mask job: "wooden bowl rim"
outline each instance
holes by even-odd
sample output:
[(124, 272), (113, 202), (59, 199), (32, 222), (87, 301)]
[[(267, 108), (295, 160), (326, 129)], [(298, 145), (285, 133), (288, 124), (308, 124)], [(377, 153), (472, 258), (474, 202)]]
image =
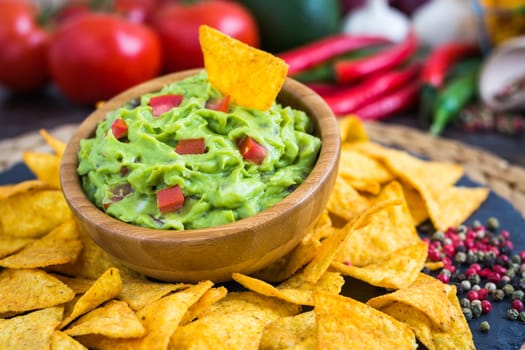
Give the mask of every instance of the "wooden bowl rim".
[(305, 201), (314, 200), (315, 189), (327, 180), (330, 172), (337, 171), (341, 144), (338, 124), (331, 110), (321, 97), (308, 87), (291, 78), (286, 78), (282, 91), (298, 97), (304, 105), (312, 108), (313, 115), (309, 115), (318, 126), (318, 133), (322, 140), (322, 144), (318, 158), (311, 172), (306, 178), (294, 191), (274, 205), (250, 217), (230, 223), (204, 229), (172, 230), (148, 228), (135, 225), (121, 221), (105, 213), (90, 201), (84, 193), (77, 173), (79, 144), (80, 140), (91, 136), (99, 122), (107, 113), (144, 94), (160, 90), (165, 85), (198, 73), (203, 68), (198, 68), (164, 75), (133, 87), (112, 98), (90, 114), (80, 125), (69, 140), (61, 162), (60, 173), (62, 189), (67, 202), (75, 213), (84, 221), (89, 222), (100, 230), (108, 231), (124, 240), (140, 239), (160, 243), (172, 242), (183, 243), (197, 243), (205, 240), (214, 239), (219, 240), (224, 237), (242, 233), (248, 231), (259, 231), (261, 227), (277, 223), (280, 217), (300, 206)]

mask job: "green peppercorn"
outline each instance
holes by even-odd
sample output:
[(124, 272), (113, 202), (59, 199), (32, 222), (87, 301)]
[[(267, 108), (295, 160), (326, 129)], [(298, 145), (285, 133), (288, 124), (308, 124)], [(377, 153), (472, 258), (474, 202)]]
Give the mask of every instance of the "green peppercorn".
[(520, 313), (515, 309), (513, 308), (508, 308), (507, 311), (506, 315), (509, 320), (516, 320), (519, 316)]
[(466, 225), (462, 224), (460, 225), (456, 228), (456, 232), (459, 234), (464, 234), (468, 231), (468, 227)]
[(514, 269), (510, 268), (506, 271), (506, 275), (510, 277), (511, 279), (515, 277), (516, 273)]
[(514, 288), (511, 284), (508, 284), (504, 285), (502, 289), (506, 296), (510, 296), (514, 292)]
[(520, 255), (516, 254), (514, 255), (513, 255), (511, 259), (512, 263), (520, 264), (522, 262), (521, 259)]
[(515, 299), (524, 300), (524, 298), (525, 292), (521, 290), (516, 290), (512, 292), (511, 296), (512, 300), (517, 300)]
[(470, 300), (467, 298), (462, 298), (460, 301), (460, 306), (461, 304), (462, 308), (470, 308), (471, 304)]
[(454, 259), (456, 263), (462, 264), (466, 262), (467, 258), (467, 254), (464, 252), (457, 252), (455, 255)]
[(478, 262), (477, 255), (473, 252), (469, 251), (467, 254), (467, 258), (466, 261), (468, 264), (472, 264)]
[(472, 285), (471, 290), (478, 291), (482, 288), (477, 284), (473, 284), (475, 285)]
[(469, 276), (468, 279), (471, 284), (479, 284), (480, 282), (480, 276), (477, 274), (473, 274)]
[(472, 224), (472, 228), (475, 230), (476, 230), (482, 226), (481, 222), (479, 220), (475, 220)]
[(485, 285), (485, 290), (486, 288), (489, 293), (490, 293), (494, 292), (497, 288), (495, 283), (491, 282), (487, 282)]
[(468, 321), (472, 320), (473, 316), (472, 310), (469, 308), (462, 308), (462, 311), (464, 315), (466, 320)]
[(477, 300), (473, 300), (472, 302), (471, 300), (471, 305), (470, 309), (472, 310), (472, 314), (474, 318), (477, 318), (481, 316), (482, 312), (482, 310), (481, 301)]
[(463, 291), (467, 291), (471, 289), (471, 284), (469, 280), (465, 280), (461, 281), (461, 287)]
[(444, 232), (440, 231), (435, 231), (437, 232), (434, 232), (431, 238), (434, 241), (438, 241), (442, 242), (445, 238), (445, 236)]
[(486, 321), (482, 321), (480, 324), (480, 328), (481, 332), (486, 332), (490, 331), (490, 324)]
[(503, 300), (505, 296), (505, 292), (501, 289), (497, 289), (493, 292), (492, 296), (494, 301), (499, 301)]
[(523, 312), (520, 312), (518, 317), (521, 322), (525, 322), (525, 311), (521, 311)]
[(499, 220), (495, 217), (489, 217), (486, 223), (487, 228), (492, 231), (495, 231), (499, 229), (500, 225)]

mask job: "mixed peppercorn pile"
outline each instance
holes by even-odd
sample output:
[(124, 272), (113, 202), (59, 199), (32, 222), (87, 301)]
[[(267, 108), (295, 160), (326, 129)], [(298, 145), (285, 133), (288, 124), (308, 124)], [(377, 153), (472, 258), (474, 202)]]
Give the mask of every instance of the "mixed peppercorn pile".
[[(500, 228), (499, 220), (491, 216), (484, 225), (478, 221), (474, 221), (471, 226), (463, 225), (449, 229), (445, 232), (439, 230), (422, 238), (429, 243), (428, 262), (441, 264), (442, 268), (434, 271), (426, 270), (443, 282), (456, 285), (461, 306), (466, 319), (470, 321), (492, 311), (493, 303), (507, 302), (506, 311), (506, 318), (510, 320), (518, 320), (525, 323), (524, 303), (525, 299), (525, 249), (515, 253), (510, 232)], [(487, 320), (480, 323), (480, 330), (486, 332), (490, 330), (490, 325)]]

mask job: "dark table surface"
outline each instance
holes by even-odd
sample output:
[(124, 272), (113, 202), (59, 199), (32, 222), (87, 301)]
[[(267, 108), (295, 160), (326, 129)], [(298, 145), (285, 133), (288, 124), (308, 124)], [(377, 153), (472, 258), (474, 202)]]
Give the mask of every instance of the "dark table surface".
[[(77, 106), (64, 99), (52, 86), (41, 93), (29, 96), (12, 96), (0, 88), (0, 140), (15, 137), (27, 132), (36, 131), (41, 128), (51, 129), (64, 124), (73, 123), (79, 123), (93, 110), (93, 106)], [(451, 126), (445, 132), (443, 137), (453, 139), (495, 154), (511, 163), (525, 167), (525, 133), (510, 135), (496, 133), (480, 132), (474, 133), (464, 131), (461, 127)], [(390, 118), (387, 123), (409, 126), (420, 129), (414, 112), (409, 112)]]

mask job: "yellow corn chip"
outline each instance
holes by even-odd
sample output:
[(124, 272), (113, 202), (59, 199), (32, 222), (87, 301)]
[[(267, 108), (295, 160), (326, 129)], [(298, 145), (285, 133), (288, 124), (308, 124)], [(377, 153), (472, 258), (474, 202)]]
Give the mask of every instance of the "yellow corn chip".
[(428, 219), (429, 215), (424, 201), (419, 192), (412, 187), (402, 182), (400, 182), (402, 186), (404, 195), (410, 212), (416, 226), (422, 223)]
[(52, 334), (62, 318), (63, 308), (59, 307), (53, 307), (32, 312), (26, 315), (14, 317), (10, 319), (0, 319), (0, 349), (12, 349), (49, 350)]
[(317, 343), (318, 349), (360, 349), (364, 350), (389, 349), (397, 350), (402, 349), (416, 349), (416, 343), (414, 334), (407, 325), (367, 305), (347, 297), (316, 291), (314, 295), (314, 311), (316, 316), (317, 332)]
[(227, 295), (228, 291), (224, 286), (221, 286), (216, 288), (210, 288), (197, 302), (190, 306), (190, 307), (179, 324), (184, 325), (194, 320), (200, 316), (209, 306), (217, 302), (223, 298)]
[(76, 340), (61, 331), (55, 330), (51, 337), (51, 350), (87, 350), (87, 348), (85, 347)]
[(118, 297), (120, 299), (128, 303), (129, 306), (134, 310), (138, 310), (172, 292), (189, 287), (189, 285), (181, 283), (174, 284), (172, 283), (167, 283), (153, 282), (144, 278), (129, 277), (125, 276), (123, 279), (122, 290)]
[(53, 150), (58, 157), (61, 158), (64, 152), (66, 147), (66, 143), (52, 136), (48, 131), (44, 129), (40, 129), (39, 132), (40, 135)]
[[(282, 317), (270, 323), (264, 328), (260, 344), (259, 349), (264, 350), (269, 350), (290, 349), (295, 347), (303, 349), (307, 349), (304, 344), (308, 341), (313, 341), (314, 346), (316, 342), (316, 323), (314, 311), (308, 311), (292, 316)], [(316, 349), (316, 347), (308, 347), (311, 349)]]
[(17, 268), (21, 269), (45, 267), (51, 265), (68, 263), (76, 260), (82, 248), (82, 243), (79, 238), (74, 220), (70, 219), (59, 226), (42, 238), (33, 242), (27, 246), (21, 251), (15, 254), (0, 260), (0, 266), (11, 268)]
[(17, 194), (20, 193), (38, 190), (53, 189), (49, 184), (40, 180), (27, 180), (11, 185), (4, 185), (0, 186), (0, 200), (4, 199)]
[(1, 237), (0, 240), (0, 258), (4, 257), (17, 252), (29, 244), (34, 241), (34, 239), (28, 238), (5, 237)]
[(335, 257), (336, 261), (355, 266), (364, 266), (383, 261), (396, 250), (415, 244), (420, 241), (411, 216), (406, 205), (401, 187), (398, 182), (391, 182), (383, 188), (376, 201), (398, 200), (402, 205), (390, 206), (374, 214), (370, 219), (368, 225), (361, 227), (348, 236), (340, 246)]
[(126, 302), (114, 300), (110, 300), (102, 306), (95, 309), (84, 315), (70, 325), (71, 326), (63, 332), (71, 336), (76, 336), (88, 334), (98, 334), (113, 338), (128, 338), (141, 337), (145, 335), (146, 331), (142, 324)]
[(316, 283), (319, 279), (327, 270), (336, 254), (339, 247), (348, 235), (352, 235), (354, 231), (367, 224), (372, 217), (378, 212), (390, 206), (402, 204), (402, 203), (398, 198), (377, 203), (370, 207), (359, 216), (350, 221), (342, 228), (324, 240), (321, 245), (317, 254), (311, 262), (307, 265), (303, 271), (303, 275), (305, 280), (311, 283)]
[(425, 267), (429, 269), (430, 271), (434, 271), (440, 269), (444, 267), (444, 263), (441, 261), (431, 262), (433, 261), (427, 261), (429, 262), (425, 262)]
[(377, 183), (382, 184), (394, 180), (394, 175), (379, 161), (367, 155), (362, 153), (352, 144), (343, 144), (341, 150), (341, 154), (339, 166), (339, 174), (344, 177), (349, 179), (361, 181), (365, 183)]
[(422, 241), (413, 245), (398, 250), (390, 254), (384, 261), (360, 267), (346, 265), (339, 262), (332, 262), (332, 267), (343, 274), (366, 282), (372, 285), (387, 288), (397, 289), (407, 287), (413, 283), (424, 266), (427, 255), (428, 245)]
[(359, 215), (371, 205), (366, 198), (362, 196), (341, 177), (338, 176), (326, 207), (329, 212), (347, 221), (351, 220)]
[(263, 330), (266, 325), (280, 317), (294, 315), (298, 313), (300, 307), (283, 301), (249, 292), (231, 292), (223, 299), (209, 307), (207, 312), (203, 313), (199, 319), (177, 329), (170, 340), (169, 349), (254, 349), (258, 349)]
[(368, 136), (361, 119), (354, 115), (349, 115), (339, 119), (339, 127), (341, 135), (341, 140), (344, 142), (365, 142), (369, 140)]
[(74, 305), (70, 313), (66, 315), (60, 327), (63, 328), (76, 318), (92, 310), (96, 307), (109, 300), (118, 296), (122, 289), (122, 283), (119, 271), (115, 268), (110, 268), (94, 282), (92, 286), (82, 295)]
[(57, 190), (61, 187), (60, 182), (60, 178), (59, 174), (60, 164), (61, 158), (56, 155), (31, 151), (25, 151), (23, 154), (23, 161), (38, 179), (48, 184)]
[(11, 312), (23, 312), (43, 308), (50, 307), (65, 303), (73, 299), (74, 293), (70, 288), (57, 279), (43, 271), (39, 270), (24, 270), (5, 269), (0, 272), (0, 313)]
[(80, 277), (71, 277), (58, 274), (50, 274), (61, 281), (65, 284), (75, 292), (75, 294), (82, 294), (86, 292), (93, 284), (96, 280), (82, 278)]
[(25, 238), (36, 238), (44, 235), (64, 222), (72, 217), (71, 212), (61, 192), (57, 190), (44, 190), (40, 191), (35, 191), (19, 193), (0, 201), (0, 236), (7, 236)]
[(82, 343), (90, 348), (118, 350), (123, 349), (139, 349), (156, 350), (167, 349), (171, 336), (177, 328), (179, 323), (190, 306), (197, 302), (206, 291), (212, 287), (213, 283), (209, 281), (204, 281), (185, 290), (174, 293), (164, 297), (148, 305), (137, 312), (137, 316), (146, 330), (146, 336), (139, 338), (127, 338), (121, 339), (105, 337), (100, 335), (89, 335), (79, 336), (78, 338)]
[(254, 48), (224, 34), (217, 30), (202, 24), (199, 29), (199, 39), (204, 58), (204, 64), (210, 83), (224, 95), (230, 96), (233, 103), (249, 108), (261, 110), (267, 110), (272, 106), (287, 76), (288, 66), (283, 60), (266, 52)]
[(447, 285), (436, 279), (421, 272), (415, 282), (410, 286), (406, 288), (400, 289), (392, 293), (386, 294), (369, 299), (367, 304), (379, 310), (395, 302), (402, 303), (413, 307), (424, 313), (433, 323), (436, 327), (443, 331), (449, 331), (452, 320), (447, 293)]

